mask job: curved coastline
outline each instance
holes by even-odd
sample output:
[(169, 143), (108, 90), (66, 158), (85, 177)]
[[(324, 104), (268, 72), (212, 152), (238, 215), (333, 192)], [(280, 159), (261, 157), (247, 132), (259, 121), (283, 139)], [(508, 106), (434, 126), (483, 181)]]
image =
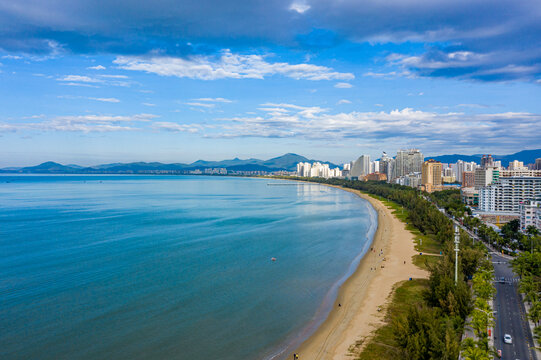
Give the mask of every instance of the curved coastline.
[(383, 203), (359, 191), (325, 184), (320, 184), (353, 193), (368, 201), (377, 213), (377, 229), (370, 243), (371, 250), (360, 254), (361, 258), (355, 270), (346, 274), (347, 278), (339, 284), (338, 292), (330, 312), (322, 321), (316, 322), (319, 326), (305, 330), (305, 336), (301, 344), (276, 355), (274, 359), (284, 359), (291, 358), (293, 353), (299, 354), (300, 359), (351, 359), (352, 352), (359, 351), (362, 347), (362, 343), (383, 323), (384, 311), (379, 311), (386, 303), (396, 283), (411, 278), (428, 278), (428, 272), (415, 266), (412, 261), (412, 257), (416, 254), (414, 247), (414, 237)]
[[(341, 289), (351, 276), (353, 276), (358, 269), (363, 259), (373, 245), (373, 243), (378, 227), (378, 212), (368, 200), (362, 203), (368, 208), (370, 216), (370, 226), (366, 234), (366, 241), (361, 250), (351, 262), (346, 272), (334, 283), (326, 294), (321, 304), (316, 311), (311, 321), (298, 332), (289, 336), (285, 343), (287, 345), (276, 348), (271, 353), (267, 353), (263, 358), (265, 360), (275, 360), (286, 359), (292, 355), (296, 349), (313, 336), (329, 317), (334, 308), (337, 303)], [(341, 188), (324, 184), (304, 182), (311, 185), (325, 185), (329, 187), (333, 187), (339, 190), (345, 190)]]

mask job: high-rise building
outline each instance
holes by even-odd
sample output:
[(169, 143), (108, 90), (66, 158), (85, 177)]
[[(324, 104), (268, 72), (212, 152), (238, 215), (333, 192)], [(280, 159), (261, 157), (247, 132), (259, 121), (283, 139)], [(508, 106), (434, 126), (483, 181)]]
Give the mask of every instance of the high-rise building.
[(302, 162), (301, 162), (297, 164), (297, 175), (303, 177), (310, 177), (311, 175), (311, 164), (307, 162), (306, 163)]
[(380, 173), (385, 174), (387, 178), (387, 180), (390, 180), (392, 175), (393, 162), (394, 160), (390, 157), (388, 156), (386, 152), (383, 152), (379, 162), (379, 169)]
[(462, 174), (464, 171), (468, 171), (473, 172), (479, 166), (477, 163), (473, 162), (465, 162), (462, 160), (458, 160), (455, 164), (451, 164), (451, 167), (455, 173), (455, 178), (460, 182), (463, 178)]
[(462, 174), (462, 187), (474, 187), (475, 185), (475, 172), (473, 171), (463, 171)]
[(361, 155), (356, 161), (352, 163), (351, 168), (349, 175), (350, 177), (355, 178), (361, 178), (369, 173), (370, 173), (370, 156), (368, 155)]
[(374, 173), (379, 173), (380, 171), (380, 161), (379, 161), (375, 160), (377, 161), (372, 161), (370, 164), (370, 170), (369, 174)]
[(537, 158), (535, 161), (535, 169), (537, 170), (541, 170), (541, 158)]
[(508, 170), (527, 170), (527, 167), (525, 167), (523, 162), (517, 160), (513, 160), (515, 161), (510, 162), (508, 168)]
[(504, 169), (500, 170), (499, 175), (500, 179), (502, 177), (525, 176), (533, 176), (540, 177), (541, 175), (541, 170), (531, 170), (525, 167), (516, 169), (510, 170), (508, 170)]
[(297, 164), (297, 175), (305, 177), (321, 177), (325, 178), (338, 177), (342, 177), (342, 172), (339, 168), (331, 169), (328, 164), (322, 164), (318, 162), (311, 164), (307, 162), (305, 163), (301, 162)]
[(490, 167), (486, 168), (479, 168), (475, 170), (475, 174), (474, 187), (477, 189), (479, 189), (486, 186), (491, 184), (493, 181), (493, 171), (494, 169)]
[(541, 201), (534, 201), (526, 200), (519, 205), (520, 219), (520, 230), (525, 232), (529, 226), (534, 226), (536, 229), (541, 230)]
[(492, 155), (488, 154), (490, 155), (482, 155), (481, 162), (481, 167), (484, 168), (493, 167), (493, 160)]
[(425, 191), (430, 192), (440, 189), (442, 185), (442, 164), (432, 159), (424, 162), (422, 166), (422, 172), (421, 185), (423, 185)]
[(487, 212), (502, 212), (519, 214), (519, 204), (527, 200), (532, 201), (537, 201), (541, 200), (541, 177), (501, 177), (498, 181), (491, 185), (483, 187), (479, 190), (479, 210)]
[(396, 178), (416, 172), (421, 172), (424, 159), (423, 154), (417, 149), (409, 149), (407, 150), (399, 150), (395, 159), (393, 170), (393, 178)]

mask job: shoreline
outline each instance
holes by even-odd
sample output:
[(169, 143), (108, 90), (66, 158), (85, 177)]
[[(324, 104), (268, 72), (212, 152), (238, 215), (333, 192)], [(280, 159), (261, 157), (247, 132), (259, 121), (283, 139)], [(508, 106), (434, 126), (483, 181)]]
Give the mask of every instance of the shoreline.
[(312, 335), (285, 358), (292, 358), (293, 353), (299, 354), (299, 360), (306, 359), (314, 360), (319, 359), (351, 359), (352, 352), (359, 352), (375, 330), (383, 324), (385, 311), (377, 311), (384, 309), (396, 283), (413, 278), (428, 278), (428, 272), (415, 266), (412, 261), (412, 257), (417, 254), (414, 248), (414, 236), (405, 226), (382, 202), (356, 190), (325, 184), (319, 184), (350, 192), (368, 201), (377, 213), (378, 225), (372, 241), (371, 248), (360, 261), (356, 269), (346, 281), (340, 287), (334, 304), (328, 316)]

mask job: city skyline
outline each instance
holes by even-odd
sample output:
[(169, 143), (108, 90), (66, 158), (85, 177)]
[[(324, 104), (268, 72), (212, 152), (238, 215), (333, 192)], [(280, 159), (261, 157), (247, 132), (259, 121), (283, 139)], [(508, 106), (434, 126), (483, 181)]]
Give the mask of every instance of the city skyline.
[(51, 160), (65, 164), (76, 163), (87, 165), (114, 162), (149, 161), (190, 163), (199, 159), (268, 158), (289, 152), (342, 164), (363, 153), (377, 159), (383, 150), (394, 154), (398, 149), (418, 147), (431, 156), (446, 154), (510, 153), (541, 147), (535, 129), (541, 126), (541, 59), (540, 46), (541, 16), (534, 2), (500, 1), (498, 7), (487, 1), (426, 3), (413, 1), (392, 1), (386, 6), (370, 1), (361, 6), (354, 2), (294, 1), (232, 2), (201, 1), (197, 5), (164, 1), (149, 5), (111, 1), (98, 7), (86, 1), (45, 3), (23, 0), (16, 4), (0, 0), (0, 18), (5, 25), (0, 31), (0, 102), (3, 110), (0, 119), (0, 167), (33, 165)]

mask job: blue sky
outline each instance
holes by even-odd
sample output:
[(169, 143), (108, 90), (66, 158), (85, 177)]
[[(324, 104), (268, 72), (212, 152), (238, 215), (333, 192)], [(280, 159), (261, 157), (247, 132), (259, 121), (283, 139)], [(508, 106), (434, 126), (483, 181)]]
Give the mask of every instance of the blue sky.
[(85, 165), (122, 161), (192, 162), (199, 159), (216, 160), (237, 157), (269, 158), (288, 152), (341, 163), (365, 153), (375, 156), (404, 147), (418, 147), (427, 155), (458, 153), (507, 153), (541, 147), (541, 5), (533, 1), (423, 1), (419, 0), (357, 1), (296, 0), (292, 1), (134, 1), (0, 0), (0, 166), (33, 165), (47, 160)]

